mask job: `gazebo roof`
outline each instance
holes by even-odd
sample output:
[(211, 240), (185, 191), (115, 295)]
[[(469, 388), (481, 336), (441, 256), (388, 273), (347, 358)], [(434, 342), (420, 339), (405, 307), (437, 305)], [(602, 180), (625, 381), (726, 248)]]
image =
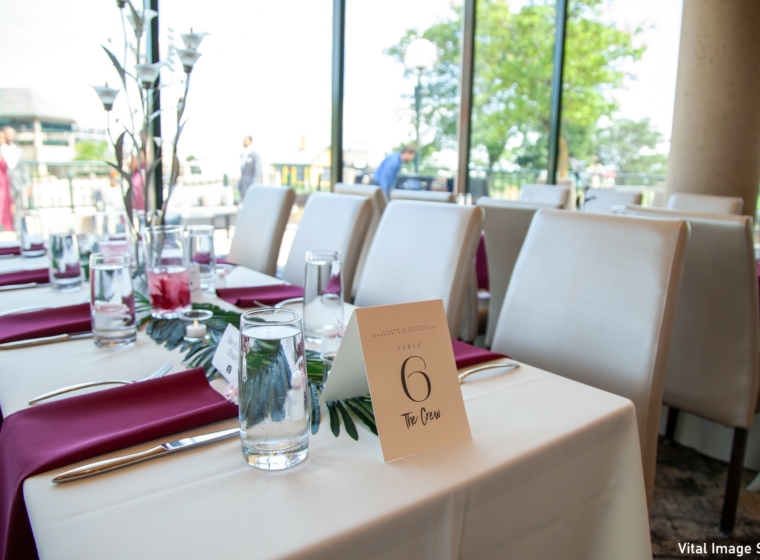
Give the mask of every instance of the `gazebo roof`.
[(0, 88), (0, 118), (27, 119), (36, 119), (66, 123), (75, 123), (74, 119), (34, 91), (28, 88)]

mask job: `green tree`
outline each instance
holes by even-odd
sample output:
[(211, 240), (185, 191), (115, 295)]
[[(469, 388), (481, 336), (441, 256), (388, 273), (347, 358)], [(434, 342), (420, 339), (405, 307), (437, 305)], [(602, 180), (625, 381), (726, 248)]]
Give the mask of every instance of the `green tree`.
[[(472, 133), (472, 146), (486, 151), (490, 168), (503, 160), (508, 144), (519, 146), (512, 151), (513, 161), (545, 165), (545, 157), (538, 153), (539, 149), (545, 153), (549, 122), (555, 27), (555, 2), (537, 2), (526, 5), (516, 12), (511, 11), (507, 0), (480, 0), (478, 4)], [(600, 116), (613, 114), (618, 104), (605, 93), (621, 85), (625, 75), (619, 68), (622, 61), (639, 59), (644, 50), (633, 46), (633, 36), (640, 32), (621, 30), (602, 19), (602, 0), (571, 0), (569, 4), (563, 101), (563, 132), (560, 173), (567, 174), (567, 157), (589, 148), (593, 131)], [(433, 26), (421, 33), (412, 29), (387, 53), (401, 59), (409, 42), (420, 35), (435, 43), (439, 50), (439, 63), (426, 81), (422, 118), (436, 133), (434, 142), (438, 148), (454, 146), (456, 139), (456, 122), (458, 118), (461, 28), (461, 8), (454, 8), (454, 17)]]
[(73, 160), (80, 161), (106, 161), (110, 159), (108, 143), (104, 141), (86, 140), (81, 140), (76, 142), (75, 147), (76, 154)]
[(639, 121), (621, 119), (612, 121), (609, 126), (599, 129), (596, 134), (599, 160), (602, 164), (614, 166), (617, 171), (623, 173), (665, 174), (667, 166), (667, 156), (656, 152), (658, 144), (662, 142), (662, 135), (652, 127), (650, 121), (646, 118)]

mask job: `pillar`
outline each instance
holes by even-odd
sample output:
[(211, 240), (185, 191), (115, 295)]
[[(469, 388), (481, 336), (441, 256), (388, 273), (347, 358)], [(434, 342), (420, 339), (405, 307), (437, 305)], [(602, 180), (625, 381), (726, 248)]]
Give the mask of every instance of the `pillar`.
[(743, 213), (754, 216), (760, 179), (760, 0), (684, 0), (672, 134), (665, 193), (681, 192), (743, 197)]

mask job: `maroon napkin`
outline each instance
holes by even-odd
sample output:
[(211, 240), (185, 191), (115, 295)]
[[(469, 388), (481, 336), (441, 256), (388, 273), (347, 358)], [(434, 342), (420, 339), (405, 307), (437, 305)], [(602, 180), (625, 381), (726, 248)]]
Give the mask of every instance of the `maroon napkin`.
[(487, 256), (484, 235), (481, 236), (476, 254), (475, 264), (477, 281), (478, 288), (485, 290), (489, 290), (489, 281)]
[(476, 347), (460, 341), (452, 339), (452, 343), (457, 369), (501, 358), (506, 358), (507, 356), (487, 350), (482, 348)]
[(250, 287), (226, 288), (220, 288), (216, 290), (217, 295), (222, 299), (234, 305), (241, 307), (252, 307), (257, 306), (257, 302), (266, 306), (272, 306), (287, 299), (303, 297), (304, 293), (302, 287), (290, 284), (281, 284), (279, 285), (274, 285)]
[(42, 283), (49, 283), (49, 268), (40, 268), (38, 269), (33, 269), (16, 271), (12, 272), (0, 273), (0, 286), (31, 283), (31, 282)]
[(22, 410), (8, 416), (0, 433), (0, 560), (24, 560), (38, 557), (23, 497), (22, 484), (27, 477), (128, 447), (237, 416), (239, 407), (227, 401), (210, 387), (201, 367), (166, 377), (51, 402)]
[(0, 247), (0, 256), (9, 255), (19, 255), (21, 254), (21, 250), (19, 246), (13, 246), (9, 247)]
[(233, 263), (225, 258), (216, 257), (216, 262), (217, 264), (221, 264), (237, 266), (237, 263)]
[(0, 343), (4, 343), (65, 334), (73, 334), (91, 331), (90, 303), (80, 304), (7, 315), (0, 317)]

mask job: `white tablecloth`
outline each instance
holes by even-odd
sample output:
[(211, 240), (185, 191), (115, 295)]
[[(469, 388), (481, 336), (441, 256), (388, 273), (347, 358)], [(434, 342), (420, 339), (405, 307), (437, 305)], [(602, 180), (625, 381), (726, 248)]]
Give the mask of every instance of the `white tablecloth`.
[[(634, 408), (627, 400), (525, 365), (509, 374), (495, 370), (467, 380), (462, 389), (474, 439), (385, 464), (376, 437), (361, 428), (358, 443), (344, 433), (336, 440), (325, 423), (310, 442), (310, 456), (303, 465), (277, 474), (257, 471), (243, 463), (239, 442), (230, 440), (58, 487), (49, 479), (74, 465), (27, 479), (23, 492), (42, 559), (185, 558), (396, 558), (635, 559), (651, 557), (647, 512)], [(180, 370), (180, 355), (158, 347), (142, 333), (133, 347), (110, 351), (96, 349), (89, 339), (0, 352), (0, 405), (6, 415), (24, 407), (28, 398), (65, 384), (106, 378), (140, 378), (169, 360)], [(46, 287), (0, 295), (0, 310), (55, 300), (57, 305), (80, 299), (83, 294), (45, 294)], [(202, 433), (236, 423), (232, 420), (187, 433)], [(145, 449), (151, 442), (109, 456)], [(253, 274), (240, 283), (252, 284)]]

